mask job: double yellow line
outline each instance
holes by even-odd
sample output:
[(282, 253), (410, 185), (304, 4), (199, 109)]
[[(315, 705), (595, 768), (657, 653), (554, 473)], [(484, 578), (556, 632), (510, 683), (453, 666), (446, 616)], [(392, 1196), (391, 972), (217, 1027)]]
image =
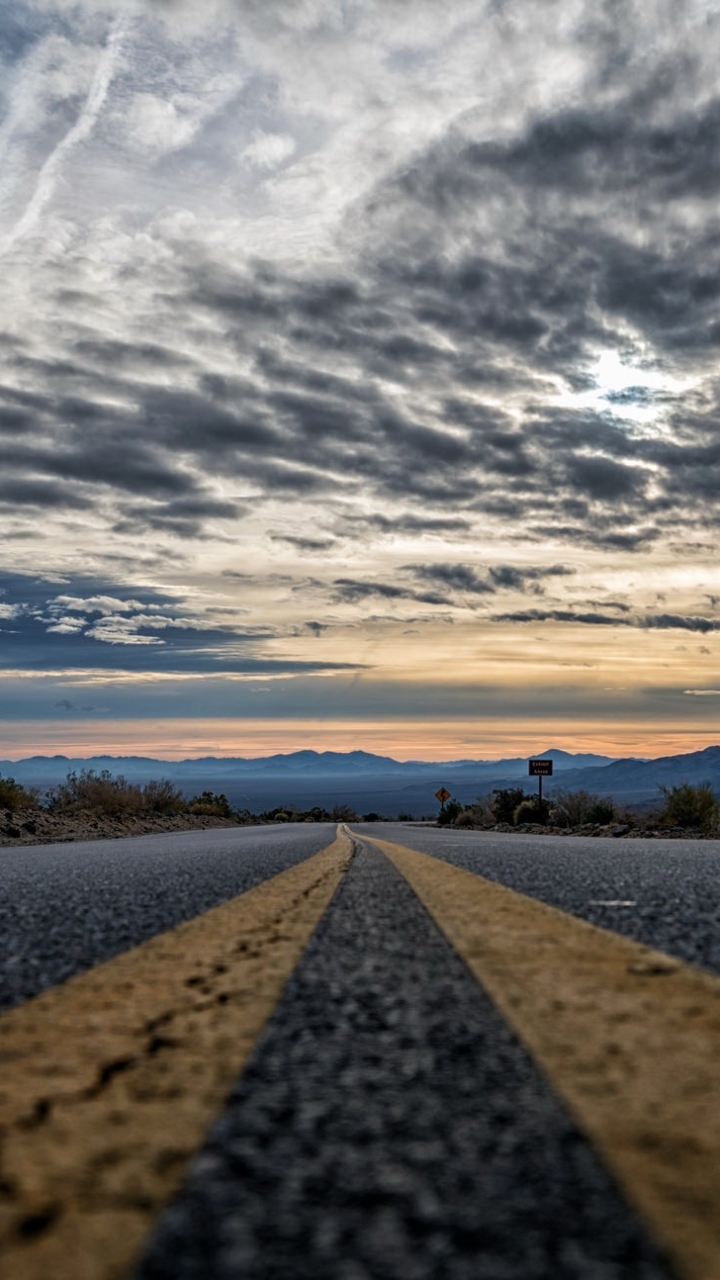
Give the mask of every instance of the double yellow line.
[[(349, 864), (353, 841), (342, 828), (335, 842), (321, 853), (217, 908), (53, 989), (0, 1018), (0, 1272), (9, 1280), (124, 1280), (159, 1210), (175, 1192), (185, 1167), (244, 1065)], [(373, 841), (394, 863), (539, 1063), (685, 1280), (720, 1280), (720, 980), (422, 853), (395, 844)]]

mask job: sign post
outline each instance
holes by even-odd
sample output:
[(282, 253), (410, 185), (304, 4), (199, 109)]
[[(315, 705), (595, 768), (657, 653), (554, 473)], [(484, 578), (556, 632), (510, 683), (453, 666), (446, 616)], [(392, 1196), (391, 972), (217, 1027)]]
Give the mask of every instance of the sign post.
[(530, 759), (528, 763), (529, 767), (529, 776), (537, 776), (538, 780), (538, 806), (540, 814), (542, 815), (542, 778), (545, 776), (552, 776), (553, 772), (553, 761), (550, 759)]
[(435, 794), (436, 798), (440, 801), (442, 810), (444, 810), (445, 803), (450, 797), (450, 793), (443, 785)]

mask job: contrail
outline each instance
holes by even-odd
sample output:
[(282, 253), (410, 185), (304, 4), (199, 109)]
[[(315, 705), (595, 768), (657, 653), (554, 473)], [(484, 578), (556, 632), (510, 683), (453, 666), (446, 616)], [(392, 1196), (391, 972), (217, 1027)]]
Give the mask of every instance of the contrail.
[(59, 171), (66, 156), (78, 143), (90, 136), (105, 102), (115, 71), (127, 23), (125, 17), (119, 17), (112, 26), (108, 40), (97, 67), (84, 107), (73, 125), (44, 163), (40, 171), (35, 190), (24, 212), (6, 240), (4, 250), (11, 247), (33, 229), (54, 192)]

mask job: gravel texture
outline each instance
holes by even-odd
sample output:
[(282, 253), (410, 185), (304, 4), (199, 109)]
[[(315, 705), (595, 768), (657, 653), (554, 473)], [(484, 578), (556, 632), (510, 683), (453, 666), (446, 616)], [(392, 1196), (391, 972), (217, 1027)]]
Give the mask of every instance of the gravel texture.
[(161, 1220), (135, 1280), (545, 1280), (657, 1280), (668, 1275), (586, 1142), (575, 1130), (553, 1093), (402, 878), (379, 852), (362, 846), (205, 1148), (192, 1164), (184, 1189)]
[(412, 824), (352, 824), (353, 830), (421, 850), (604, 927), (672, 954), (689, 963), (720, 973), (720, 841), (561, 837), (487, 833), (472, 831), (449, 831)]
[(108, 815), (88, 810), (47, 810), (39, 808), (12, 811), (0, 809), (0, 846), (40, 845), (58, 842), (82, 842), (184, 831), (197, 831), (214, 828), (235, 828), (239, 825), (236, 820), (207, 815), (185, 813), (173, 814), (129, 814)]
[(336, 824), (305, 824), (280, 827), (237, 828), (72, 844), (57, 844), (4, 850), (0, 858), (0, 1009), (9, 1008), (61, 981), (205, 911), (301, 861), (333, 842)]

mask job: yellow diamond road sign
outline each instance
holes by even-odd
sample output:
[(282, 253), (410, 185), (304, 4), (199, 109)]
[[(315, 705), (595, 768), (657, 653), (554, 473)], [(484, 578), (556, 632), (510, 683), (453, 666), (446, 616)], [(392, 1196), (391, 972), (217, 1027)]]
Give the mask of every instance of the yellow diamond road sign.
[(445, 788), (443, 787), (435, 793), (437, 799), (443, 804), (450, 798), (450, 792)]

